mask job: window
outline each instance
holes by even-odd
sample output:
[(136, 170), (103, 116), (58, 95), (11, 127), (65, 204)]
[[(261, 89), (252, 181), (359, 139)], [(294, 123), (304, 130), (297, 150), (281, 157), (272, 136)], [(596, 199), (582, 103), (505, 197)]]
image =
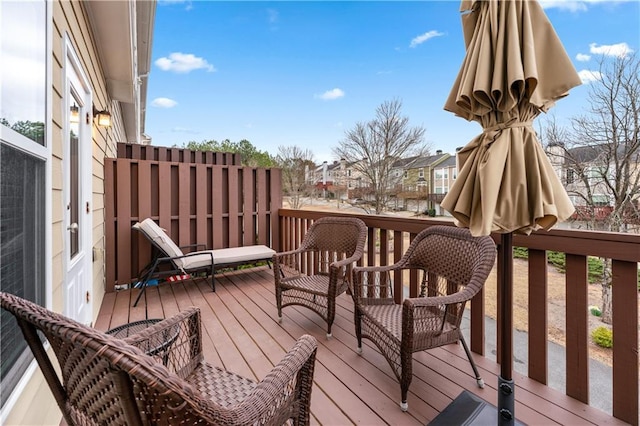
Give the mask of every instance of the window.
[(574, 182), (575, 178), (575, 171), (572, 169), (567, 169), (566, 172), (566, 184), (571, 184)]
[[(0, 61), (3, 73), (0, 85), (0, 289), (45, 306), (46, 275), (45, 270), (45, 230), (46, 212), (45, 199), (48, 150), (45, 146), (46, 125), (47, 69), (47, 1), (30, 2), (3, 2), (0, 17)], [(7, 311), (1, 311), (0, 369), (1, 405), (5, 403), (31, 361), (32, 356), (13, 317)]]
[(446, 169), (438, 169), (436, 170), (435, 171), (435, 178), (438, 179), (448, 179), (448, 170)]
[(406, 170), (405, 169), (403, 177), (406, 179), (408, 178), (408, 171)]
[(418, 172), (418, 177), (420, 178), (424, 178), (424, 169), (422, 168), (420, 168)]

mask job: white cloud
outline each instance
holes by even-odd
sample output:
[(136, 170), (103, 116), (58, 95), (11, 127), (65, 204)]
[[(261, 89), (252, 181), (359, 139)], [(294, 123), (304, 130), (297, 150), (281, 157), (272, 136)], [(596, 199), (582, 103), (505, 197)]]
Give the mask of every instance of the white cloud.
[(167, 57), (162, 57), (156, 60), (155, 63), (161, 70), (179, 73), (187, 73), (199, 69), (204, 69), (209, 72), (213, 72), (216, 71), (215, 67), (207, 62), (205, 59), (196, 56), (192, 54), (186, 54), (179, 52), (173, 52)]
[(638, 1), (636, 0), (539, 0), (542, 7), (546, 9), (555, 8), (572, 12), (583, 12), (588, 10), (589, 6), (605, 2), (610, 4), (615, 3), (621, 3), (629, 1)]
[(590, 60), (591, 56), (587, 54), (579, 53), (576, 56), (576, 60), (582, 62), (586, 62)]
[(578, 74), (583, 84), (588, 84), (592, 82), (598, 81), (602, 79), (602, 75), (599, 71), (587, 70), (582, 70), (578, 72)]
[(198, 131), (190, 128), (182, 127), (173, 127), (170, 132), (177, 133), (196, 134), (201, 133)]
[(184, 4), (185, 6), (185, 10), (189, 11), (193, 9), (193, 5), (191, 0), (159, 0), (158, 3), (160, 6), (169, 5), (180, 4)]
[(555, 8), (571, 11), (572, 12), (585, 11), (588, 9), (586, 4), (582, 1), (562, 0), (540, 0), (541, 6), (546, 9)]
[(171, 99), (164, 97), (158, 97), (160, 98), (155, 98), (151, 103), (152, 106), (162, 108), (171, 108), (177, 105), (177, 102)]
[(313, 97), (319, 98), (325, 100), (333, 100), (341, 98), (345, 96), (345, 95), (344, 91), (338, 88), (334, 88), (334, 89), (327, 91), (320, 95), (316, 95)]
[(611, 45), (602, 45), (598, 46), (595, 42), (590, 44), (590, 53), (595, 54), (601, 54), (607, 56), (614, 56), (618, 57), (623, 58), (627, 56), (633, 52), (627, 43), (624, 42)]
[(432, 38), (437, 37), (444, 35), (444, 34), (435, 30), (431, 30), (421, 35), (417, 36), (411, 40), (410, 47), (413, 48), (427, 41)]
[(269, 8), (271, 9), (267, 9), (268, 21), (271, 24), (273, 24), (277, 22), (279, 17), (279, 13), (277, 10), (273, 9)]

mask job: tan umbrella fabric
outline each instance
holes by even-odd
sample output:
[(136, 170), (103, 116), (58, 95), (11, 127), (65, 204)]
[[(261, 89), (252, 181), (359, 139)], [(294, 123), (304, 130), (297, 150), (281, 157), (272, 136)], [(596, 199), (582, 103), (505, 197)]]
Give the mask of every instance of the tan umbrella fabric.
[(554, 105), (555, 101), (567, 95), (569, 90), (582, 83), (548, 19), (538, 2), (527, 0), (463, 0), (461, 5), (462, 17), (467, 52), (462, 66), (444, 108), (466, 119), (479, 122), (485, 131), (458, 152), (458, 178), (441, 205), (457, 219), (458, 225), (468, 227), (474, 236), (514, 232), (527, 234), (538, 228), (550, 229), (557, 221), (567, 220), (573, 212), (574, 208), (538, 140), (532, 125), (534, 118)]

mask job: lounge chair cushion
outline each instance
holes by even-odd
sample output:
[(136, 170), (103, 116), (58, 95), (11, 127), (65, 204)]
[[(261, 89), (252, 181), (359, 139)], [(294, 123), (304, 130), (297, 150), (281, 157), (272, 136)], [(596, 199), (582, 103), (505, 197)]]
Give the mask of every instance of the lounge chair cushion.
[(265, 260), (270, 260), (276, 251), (264, 245), (249, 246), (211, 250), (199, 252), (200, 254), (183, 258), (182, 263), (184, 269), (189, 270), (196, 269), (209, 266), (211, 261), (209, 253), (213, 254), (214, 264), (216, 266), (247, 263), (254, 261)]
[(214, 258), (214, 265), (248, 263), (252, 261), (265, 260), (271, 260), (276, 251), (264, 245), (252, 245), (250, 246), (246, 246), (234, 248), (228, 248), (212, 250)]
[(150, 217), (141, 222), (134, 224), (133, 227), (141, 230), (170, 257), (182, 256), (184, 254), (182, 251), (166, 233), (161, 227), (154, 222)]

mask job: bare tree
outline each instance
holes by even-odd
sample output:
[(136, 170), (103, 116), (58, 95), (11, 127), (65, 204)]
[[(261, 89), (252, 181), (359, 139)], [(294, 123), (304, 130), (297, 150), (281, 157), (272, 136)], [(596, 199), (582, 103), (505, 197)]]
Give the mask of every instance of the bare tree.
[[(586, 114), (571, 119), (571, 129), (560, 128), (554, 120), (543, 129), (543, 137), (553, 161), (562, 163), (564, 179), (568, 193), (576, 200), (576, 209), (593, 227), (597, 224), (606, 230), (616, 232), (628, 232), (630, 227), (639, 225), (638, 204), (640, 192), (640, 62), (634, 53), (608, 60), (603, 58), (599, 64), (598, 79), (590, 85), (588, 108)], [(602, 321), (611, 323), (611, 269), (610, 260), (606, 259), (602, 283), (603, 306), (602, 311)]]
[(304, 149), (297, 146), (279, 146), (276, 161), (278, 165), (282, 170), (283, 185), (284, 193), (288, 195), (290, 200), (290, 205), (292, 209), (300, 209), (303, 204), (303, 197), (309, 195), (309, 190), (307, 182), (306, 170), (315, 168), (312, 151), (308, 149)]
[(421, 127), (409, 127), (409, 118), (401, 116), (402, 102), (397, 100), (383, 102), (376, 110), (376, 118), (366, 123), (358, 122), (354, 128), (345, 132), (345, 137), (333, 151), (336, 156), (352, 163), (353, 169), (369, 183), (374, 197), (373, 204), (376, 215), (381, 213), (387, 201), (390, 186), (392, 164), (398, 159), (411, 154), (422, 154), (427, 152), (427, 147), (424, 143), (425, 128)]

